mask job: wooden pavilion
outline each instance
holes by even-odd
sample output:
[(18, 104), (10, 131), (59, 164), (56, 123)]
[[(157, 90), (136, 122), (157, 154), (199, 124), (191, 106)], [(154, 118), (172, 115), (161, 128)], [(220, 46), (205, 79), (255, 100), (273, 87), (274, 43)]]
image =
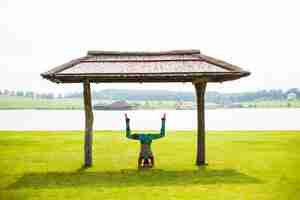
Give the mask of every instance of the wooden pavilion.
[(206, 86), (208, 82), (221, 82), (238, 79), (242, 77), (250, 76), (250, 72), (244, 70), (236, 66), (220, 60), (207, 56), (196, 50), (178, 50), (176, 51), (148, 52), (127, 52), (105, 51), (89, 51), (86, 56), (73, 60), (41, 74), (42, 77), (56, 83), (83, 83), (85, 118), (84, 158), (84, 165), (87, 167), (92, 165), (92, 145), (93, 121), (93, 113), (92, 108), (90, 83), (109, 83), (136, 82), (140, 83), (145, 82), (193, 82), (196, 91), (197, 107), (197, 141), (196, 164), (201, 165), (205, 164), (205, 130), (204, 107), (204, 99)]

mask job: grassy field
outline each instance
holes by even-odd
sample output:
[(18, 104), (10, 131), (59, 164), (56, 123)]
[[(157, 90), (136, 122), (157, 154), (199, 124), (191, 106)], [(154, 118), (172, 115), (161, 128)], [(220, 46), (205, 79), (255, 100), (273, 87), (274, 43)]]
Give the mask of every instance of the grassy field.
[[(0, 109), (83, 109), (83, 99), (81, 98), (57, 99), (34, 99), (29, 97), (25, 97), (7, 96), (0, 95)], [(140, 108), (147, 109), (157, 109), (161, 108), (166, 109), (174, 109), (177, 102), (178, 101), (126, 101), (130, 104), (138, 104)], [(113, 102), (115, 101), (107, 100), (101, 100), (100, 102), (109, 104)], [(99, 101), (94, 99), (93, 102), (94, 104), (99, 103)]]
[[(25, 97), (7, 96), (0, 95), (0, 109), (83, 109), (83, 99), (81, 98), (59, 99), (34, 99), (29, 97)], [(175, 108), (176, 101), (128, 101), (128, 103), (132, 104), (137, 103), (141, 107), (145, 109), (155, 109), (159, 108), (170, 109)], [(106, 100), (106, 101), (103, 100), (100, 102), (109, 104), (113, 102), (113, 101)], [(93, 100), (93, 103), (96, 103), (100, 100)]]
[(300, 108), (300, 100), (290, 100), (292, 101), (284, 100), (268, 100), (270, 101), (264, 100), (262, 100), (260, 101), (245, 102), (241, 103), (244, 106), (242, 107), (246, 107), (263, 108), (285, 108), (289, 107), (294, 108)]
[(83, 107), (83, 100), (78, 98), (79, 99), (34, 99), (27, 97), (18, 97), (4, 96), (0, 96), (0, 109), (82, 109)]
[(92, 168), (86, 169), (81, 168), (83, 151), (83, 134), (79, 132), (9, 132), (1, 131), (0, 136), (0, 200), (21, 199), (56, 199), (156, 199), (223, 199), (262, 200), (269, 199), (300, 200), (300, 132), (208, 132), (207, 137), (207, 155), (208, 165), (199, 168), (194, 165), (195, 151), (195, 134), (191, 132), (173, 132), (168, 134), (166, 138), (154, 142), (153, 145), (157, 163), (155, 169), (138, 171), (136, 165), (139, 144), (134, 141), (127, 140), (121, 132), (96, 132), (94, 138), (94, 164)]

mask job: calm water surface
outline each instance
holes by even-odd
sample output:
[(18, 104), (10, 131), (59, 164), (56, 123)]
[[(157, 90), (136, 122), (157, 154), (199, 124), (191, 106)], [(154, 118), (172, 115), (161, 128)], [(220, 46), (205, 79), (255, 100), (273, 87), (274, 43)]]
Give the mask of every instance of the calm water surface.
[[(300, 109), (219, 109), (215, 110), (206, 110), (206, 129), (209, 130), (300, 130)], [(167, 112), (167, 130), (196, 130), (196, 110), (137, 110), (135, 111), (94, 111), (94, 128), (97, 130), (120, 130), (125, 128), (124, 112), (127, 112), (131, 120), (131, 125), (132, 129), (145, 130), (160, 130), (160, 118), (163, 112)], [(0, 130), (82, 130), (84, 127), (84, 111), (62, 110), (0, 110)]]

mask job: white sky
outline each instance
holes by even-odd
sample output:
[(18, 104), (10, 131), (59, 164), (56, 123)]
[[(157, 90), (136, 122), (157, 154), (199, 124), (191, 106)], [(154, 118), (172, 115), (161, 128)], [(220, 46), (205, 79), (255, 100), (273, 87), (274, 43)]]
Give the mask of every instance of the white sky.
[[(41, 78), (39, 74), (49, 69), (72, 59), (85, 55), (88, 50), (123, 50), (127, 51), (148, 50), (199, 49), (206, 54), (232, 63), (252, 72), (252, 76), (236, 81), (228, 82), (221, 84), (210, 84), (207, 89), (222, 92), (235, 92), (264, 89), (280, 88), (284, 90), (293, 87), (299, 87), (300, 68), (300, 59), (297, 58), (300, 51), (300, 1), (253, 0), (249, 1), (233, 0), (219, 1), (215, 0), (203, 1), (174, 1), (160, 0), (116, 1), (112, 0), (106, 1), (64, 1), (60, 0), (40, 1), (0, 0), (0, 89), (17, 89), (58, 92), (81, 90), (81, 85), (76, 84), (71, 85), (65, 84), (57, 85)], [(119, 88), (136, 89), (165, 89), (183, 91), (193, 90), (192, 84), (93, 84), (93, 89)]]

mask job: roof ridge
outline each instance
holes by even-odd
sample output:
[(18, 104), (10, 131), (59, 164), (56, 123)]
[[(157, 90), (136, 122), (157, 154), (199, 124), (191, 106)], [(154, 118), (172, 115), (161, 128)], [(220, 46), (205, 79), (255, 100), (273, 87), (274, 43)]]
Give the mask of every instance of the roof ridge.
[(151, 59), (147, 60), (145, 59), (141, 60), (137, 59), (128, 59), (116, 60), (112, 59), (96, 60), (83, 60), (79, 62), (83, 63), (117, 63), (127, 63), (142, 62), (146, 63), (151, 62), (167, 62), (180, 61), (184, 62), (191, 61), (205, 61), (205, 60), (199, 57), (197, 58), (188, 58), (182, 59), (184, 58), (165, 59)]
[(129, 56), (149, 56), (168, 55), (184, 55), (199, 54), (201, 53), (200, 50), (190, 49), (188, 50), (180, 50), (162, 51), (131, 51), (104, 51), (92, 50), (88, 51), (87, 55), (93, 56), (106, 55), (110, 55)]

